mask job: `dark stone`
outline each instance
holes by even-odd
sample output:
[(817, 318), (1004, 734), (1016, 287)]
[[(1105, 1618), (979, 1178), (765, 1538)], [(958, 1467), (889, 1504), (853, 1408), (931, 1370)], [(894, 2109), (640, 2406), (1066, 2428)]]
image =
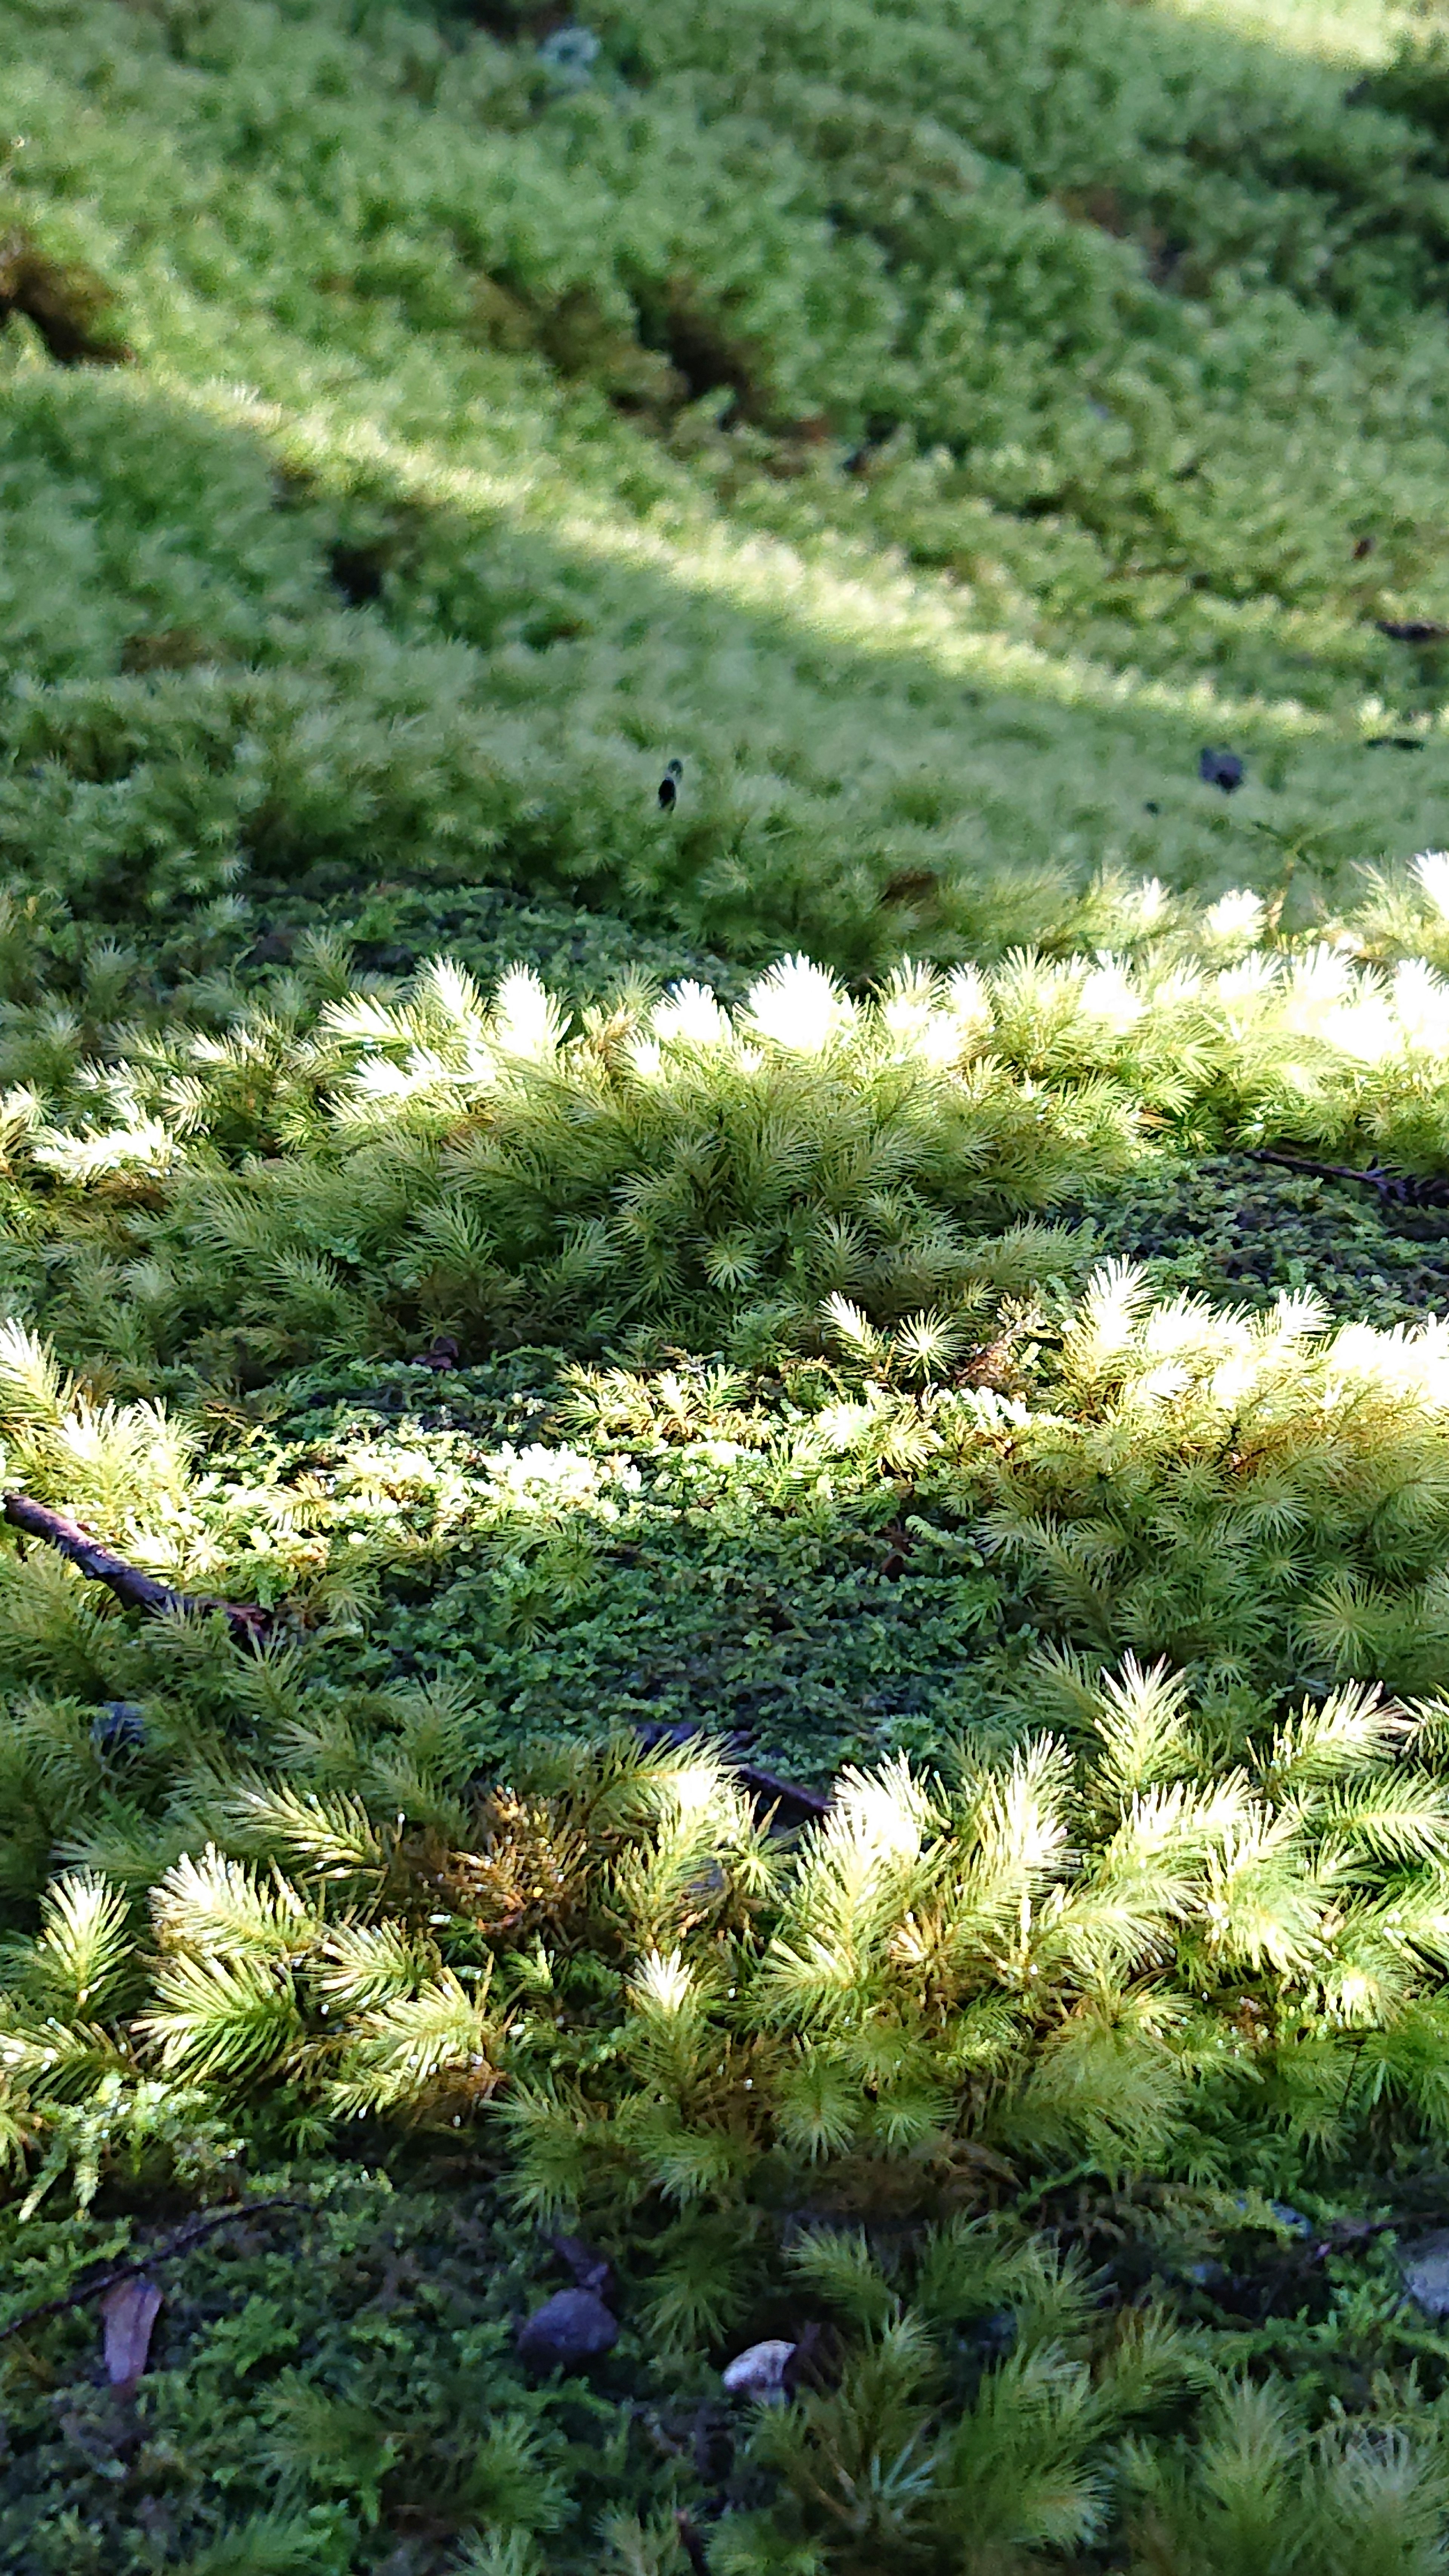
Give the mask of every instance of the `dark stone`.
[(1199, 757), (1199, 774), (1204, 783), (1215, 785), (1224, 793), (1231, 793), (1241, 785), (1244, 774), (1244, 764), (1241, 758), (1230, 751), (1204, 748)]
[(140, 1750), (144, 1743), (143, 1712), (139, 1706), (121, 1701), (110, 1701), (102, 1704), (91, 1728), (91, 1740), (97, 1750), (106, 1753)]
[(1401, 2255), (1402, 2275), (1406, 2292), (1428, 2316), (1441, 2319), (1449, 2315), (1449, 2233), (1440, 2231), (1404, 2248)]
[(576, 2366), (604, 2357), (616, 2343), (620, 2326), (598, 2295), (585, 2289), (559, 2291), (522, 2324), (516, 2342), (521, 2359), (532, 2369), (542, 2373), (559, 2366)]
[(436, 1374), (450, 1372), (457, 1367), (460, 1356), (460, 1346), (453, 1337), (441, 1333), (435, 1336), (428, 1352), (412, 1356), (408, 1366), (426, 1369)]
[(259, 965), (290, 962), (295, 949), (295, 935), (286, 928), (270, 928), (259, 937), (248, 954), (247, 963)]
[(1009, 2357), (1016, 2345), (1018, 2334), (1017, 2318), (1011, 2310), (1001, 2310), (986, 2315), (964, 2329), (962, 2339), (965, 2345), (987, 2365), (995, 2364)]

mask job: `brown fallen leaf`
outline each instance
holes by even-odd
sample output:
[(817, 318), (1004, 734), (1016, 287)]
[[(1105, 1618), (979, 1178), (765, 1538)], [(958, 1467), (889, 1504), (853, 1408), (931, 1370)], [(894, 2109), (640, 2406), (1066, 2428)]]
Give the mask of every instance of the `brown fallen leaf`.
[(142, 2276), (116, 2284), (100, 2303), (104, 2329), (104, 2357), (108, 2381), (114, 2387), (133, 2386), (145, 2371), (152, 2332), (162, 2303), (162, 2291)]

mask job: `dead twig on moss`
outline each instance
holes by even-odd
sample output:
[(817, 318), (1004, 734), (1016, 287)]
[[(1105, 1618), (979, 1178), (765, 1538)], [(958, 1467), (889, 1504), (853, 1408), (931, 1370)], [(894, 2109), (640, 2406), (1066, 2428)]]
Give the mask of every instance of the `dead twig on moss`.
[(32, 2325), (79, 2306), (123, 2282), (142, 2277), (159, 2265), (225, 2226), (281, 2208), (309, 2210), (314, 2204), (293, 2196), (280, 2196), (251, 2202), (240, 2202), (222, 2211), (198, 2217), (135, 2260), (103, 2269), (95, 2277), (27, 2310), (0, 2328), (0, 2342), (10, 2339)]
[[(833, 1811), (833, 1798), (805, 1786), (789, 1782), (747, 1760), (738, 1736), (726, 1739), (721, 1749), (741, 1786), (773, 1812), (784, 1809), (783, 1824), (823, 1819)], [(681, 1748), (701, 1738), (704, 1731), (687, 1721), (667, 1723), (636, 1722), (636, 1731), (648, 1750), (667, 1743)]]
[(1271, 1149), (1242, 1149), (1246, 1158), (1319, 1177), (1340, 1178), (1373, 1188), (1383, 1202), (1433, 1210), (1449, 1207), (1449, 1175), (1418, 1176), (1393, 1172), (1376, 1165), (1364, 1170), (1298, 1156)]
[(274, 1626), (274, 1614), (255, 1604), (239, 1604), (185, 1593), (156, 1579), (99, 1544), (71, 1518), (13, 1490), (3, 1496), (4, 1517), (13, 1527), (52, 1546), (89, 1578), (105, 1584), (123, 1604), (153, 1613), (222, 1611), (234, 1640), (257, 1650)]

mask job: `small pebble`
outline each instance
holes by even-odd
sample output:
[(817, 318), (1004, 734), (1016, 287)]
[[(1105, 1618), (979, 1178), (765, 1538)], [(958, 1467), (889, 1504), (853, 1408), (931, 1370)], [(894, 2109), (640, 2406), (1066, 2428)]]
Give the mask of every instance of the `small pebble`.
[(1449, 2232), (1440, 2231), (1403, 2250), (1402, 2275), (1406, 2292), (1427, 2315), (1436, 2318), (1449, 2317)]
[(619, 2335), (618, 2321), (597, 2295), (582, 2288), (557, 2292), (520, 2327), (516, 2344), (522, 2360), (537, 2372), (598, 2359), (611, 2350)]
[(1014, 2311), (1000, 2310), (989, 2314), (978, 2320), (966, 2332), (964, 2341), (989, 2363), (1002, 2361), (1014, 2350), (1018, 2337), (1018, 2324)]
[(1313, 2222), (1290, 2205), (1277, 2201), (1271, 2201), (1269, 2205), (1271, 2212), (1281, 2225), (1304, 2237), (1311, 2237), (1314, 2232)]
[(103, 1754), (139, 1750), (144, 1744), (143, 1710), (137, 1705), (120, 1700), (102, 1703), (90, 1729), (92, 1745)]
[(784, 2403), (784, 2372), (797, 2347), (794, 2342), (768, 2338), (747, 2348), (727, 2365), (722, 2375), (724, 2389), (732, 2396), (749, 2397), (767, 2404)]
[(1215, 785), (1224, 793), (1232, 793), (1243, 781), (1244, 761), (1232, 751), (1204, 747), (1199, 756), (1199, 774), (1204, 783)]
[(436, 1335), (428, 1351), (413, 1356), (408, 1363), (410, 1367), (427, 1369), (437, 1374), (450, 1372), (457, 1367), (460, 1356), (460, 1345), (452, 1336), (441, 1333)]
[(589, 27), (575, 24), (559, 28), (538, 45), (538, 59), (569, 85), (582, 86), (588, 82), (601, 51), (601, 40)]
[[(1312, 2237), (1315, 2231), (1313, 2222), (1302, 2213), (1285, 2203), (1271, 2199), (1267, 2204), (1268, 2210), (1281, 2226), (1305, 2238)], [(1246, 2212), (1248, 2205), (1246, 2195), (1234, 2195), (1232, 2206), (1240, 2212)]]

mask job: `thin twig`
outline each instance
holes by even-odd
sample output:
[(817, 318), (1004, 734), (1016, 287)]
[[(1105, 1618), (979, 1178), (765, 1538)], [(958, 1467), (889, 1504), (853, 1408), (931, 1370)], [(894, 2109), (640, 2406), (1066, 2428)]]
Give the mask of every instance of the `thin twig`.
[[(781, 1778), (743, 1759), (738, 1748), (742, 1739), (737, 1734), (724, 1740), (712, 1739), (743, 1787), (756, 1797), (799, 1810), (803, 1814), (820, 1820), (833, 1812), (833, 1798)], [(705, 1731), (688, 1721), (668, 1723), (636, 1719), (635, 1730), (650, 1750), (664, 1743), (679, 1748), (703, 1738)]]
[(830, 1797), (799, 1785), (782, 1781), (773, 1774), (731, 1756), (731, 1763), (741, 1783), (755, 1795), (798, 1808), (811, 1817), (824, 1818), (832, 1811), (833, 1802)]
[(1380, 1186), (1384, 1176), (1373, 1170), (1365, 1171), (1300, 1157), (1269, 1149), (1242, 1149), (1246, 1158), (1276, 1165), (1320, 1177), (1338, 1177), (1376, 1187)]
[(255, 1604), (238, 1604), (206, 1597), (188, 1595), (160, 1581), (100, 1545), (71, 1518), (13, 1490), (3, 1496), (4, 1517), (11, 1525), (55, 1548), (89, 1578), (105, 1584), (124, 1604), (153, 1613), (222, 1611), (234, 1639), (257, 1649), (274, 1625), (273, 1614)]
[(1375, 1166), (1362, 1170), (1296, 1156), (1269, 1149), (1240, 1149), (1248, 1158), (1316, 1176), (1341, 1178), (1376, 1190), (1383, 1201), (1424, 1210), (1438, 1210), (1449, 1206), (1449, 1175), (1419, 1176), (1396, 1173)]
[(238, 2204), (219, 2213), (212, 2213), (192, 2221), (136, 2261), (110, 2267), (86, 2283), (26, 2311), (0, 2328), (0, 2343), (12, 2337), (30, 2325), (70, 2309), (128, 2279), (142, 2277), (159, 2264), (223, 2227), (277, 2208), (311, 2209), (313, 2203), (293, 2197), (282, 2196)]
[(675, 2518), (680, 2543), (694, 2576), (709, 2576), (709, 2564), (703, 2539), (691, 2517), (684, 2509), (678, 2509)]
[(1339, 2222), (1329, 2234), (1314, 2243), (1309, 2258), (1312, 2263), (1322, 2262), (1330, 2254), (1348, 2252), (1383, 2234), (1400, 2232), (1404, 2223), (1402, 2217), (1392, 2217), (1374, 2222)]

